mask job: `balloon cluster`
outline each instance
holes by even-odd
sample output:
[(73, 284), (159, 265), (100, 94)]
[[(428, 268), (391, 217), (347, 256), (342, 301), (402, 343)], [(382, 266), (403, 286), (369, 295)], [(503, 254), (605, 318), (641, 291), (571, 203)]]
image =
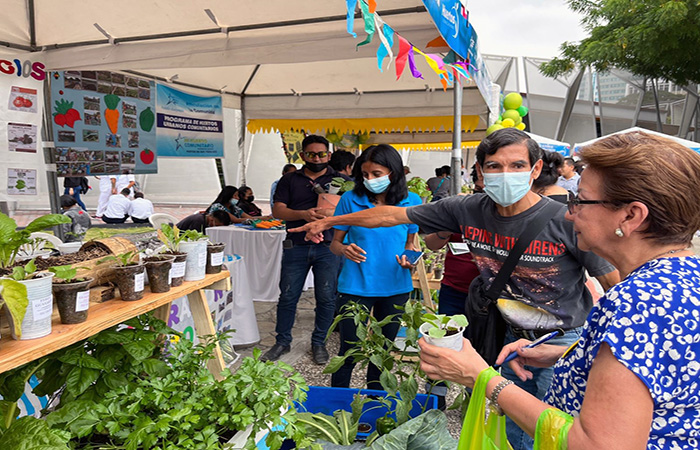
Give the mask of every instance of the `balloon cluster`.
[(503, 106), (505, 110), (494, 124), (487, 128), (486, 133), (487, 136), (497, 130), (504, 128), (509, 128), (514, 127), (520, 130), (524, 130), (526, 125), (522, 122), (522, 118), (528, 114), (528, 108), (522, 105), (523, 98), (520, 94), (512, 92), (506, 95), (503, 100)]

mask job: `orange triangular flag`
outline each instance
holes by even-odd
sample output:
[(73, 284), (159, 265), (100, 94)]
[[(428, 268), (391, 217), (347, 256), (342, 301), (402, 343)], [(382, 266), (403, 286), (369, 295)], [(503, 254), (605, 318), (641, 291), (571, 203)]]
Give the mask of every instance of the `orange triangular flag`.
[(448, 47), (448, 45), (441, 35), (428, 42), (426, 46), (427, 47)]

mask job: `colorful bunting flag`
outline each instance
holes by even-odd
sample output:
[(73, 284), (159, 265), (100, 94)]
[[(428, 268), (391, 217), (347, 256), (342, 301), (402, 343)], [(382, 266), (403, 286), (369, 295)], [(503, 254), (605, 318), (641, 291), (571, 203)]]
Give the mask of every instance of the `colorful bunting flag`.
[(421, 51), (416, 48), (417, 47), (411, 46), (411, 48), (408, 52), (408, 64), (414, 78), (418, 78), (423, 79), (422, 73), (417, 69), (415, 62), (414, 55), (414, 51), (418, 50), (419, 52)]
[(347, 31), (350, 34), (356, 39), (357, 35), (353, 30), (354, 28), (354, 20), (356, 5), (358, 0), (346, 0), (347, 13), (346, 17)]
[(362, 43), (357, 44), (356, 49), (371, 42), (375, 31), (375, 27), (374, 14), (370, 13), (368, 5), (364, 1), (360, 0), (360, 7), (363, 17), (365, 26), (364, 28), (367, 35), (366, 39)]
[(394, 57), (392, 49), (394, 41), (394, 30), (386, 24), (380, 25), (381, 20), (376, 14), (375, 16), (376, 27), (380, 29), (379, 36), (381, 43), (377, 50), (377, 62), (380, 72), (383, 72), (382, 63), (385, 57), (389, 55), (389, 60), (387, 65), (387, 69), (391, 64)]
[(405, 67), (409, 51), (412, 47), (410, 43), (407, 40), (397, 33), (396, 32), (399, 42), (399, 51), (398, 55), (396, 59), (396, 69), (397, 81), (399, 80), (402, 74)]
[(376, 0), (368, 0), (369, 12), (373, 14), (375, 13), (377, 4), (376, 5)]

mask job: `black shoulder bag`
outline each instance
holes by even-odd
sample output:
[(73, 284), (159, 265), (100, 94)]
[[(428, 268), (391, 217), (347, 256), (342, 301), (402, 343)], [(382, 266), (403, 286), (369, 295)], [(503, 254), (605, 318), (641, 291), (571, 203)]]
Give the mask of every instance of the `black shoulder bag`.
[(465, 307), (465, 312), (469, 322), (464, 334), (473, 346), (489, 365), (493, 365), (503, 345), (507, 324), (496, 306), (496, 302), (522, 255), (531, 242), (542, 230), (547, 222), (552, 219), (561, 208), (561, 204), (553, 201), (545, 205), (528, 227), (520, 236), (489, 288), (487, 289), (481, 276), (474, 279), (470, 285)]

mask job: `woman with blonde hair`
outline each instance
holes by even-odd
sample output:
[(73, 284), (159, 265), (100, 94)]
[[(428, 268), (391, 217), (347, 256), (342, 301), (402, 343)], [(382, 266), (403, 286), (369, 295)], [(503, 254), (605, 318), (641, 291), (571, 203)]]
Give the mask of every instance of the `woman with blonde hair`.
[(577, 196), (569, 198), (567, 218), (574, 223), (579, 249), (592, 251), (615, 265), (624, 279), (609, 290), (590, 311), (580, 340), (569, 349), (545, 344), (526, 350), (527, 340), (519, 340), (504, 347), (496, 363), (502, 363), (509, 353), (517, 351), (518, 357), (509, 364), (521, 379), (531, 377), (529, 367), (547, 367), (555, 364), (553, 381), (542, 402), (511, 383), (487, 365), (466, 340), (462, 352), (438, 348), (421, 341), (421, 366), (429, 377), (457, 382), (472, 388), (476, 382), (486, 383), (486, 393), (497, 411), (501, 410), (534, 438), (536, 447), (547, 442), (550, 448), (587, 449), (675, 449), (700, 447), (700, 265), (700, 260), (689, 248), (694, 234), (700, 227), (700, 155), (670, 140), (639, 132), (609, 136), (583, 149), (582, 156), (587, 168), (583, 172)]

